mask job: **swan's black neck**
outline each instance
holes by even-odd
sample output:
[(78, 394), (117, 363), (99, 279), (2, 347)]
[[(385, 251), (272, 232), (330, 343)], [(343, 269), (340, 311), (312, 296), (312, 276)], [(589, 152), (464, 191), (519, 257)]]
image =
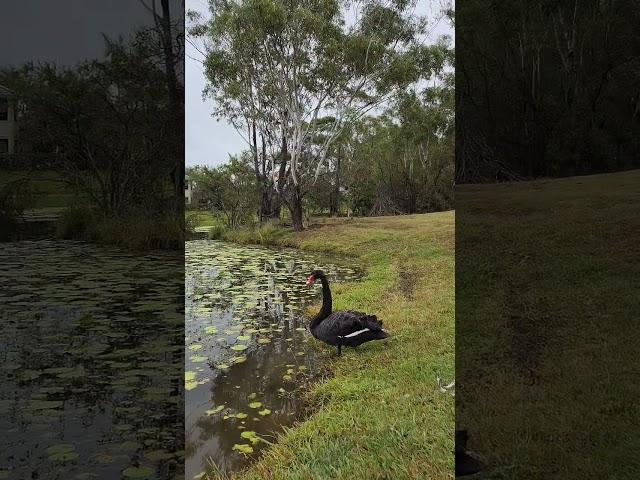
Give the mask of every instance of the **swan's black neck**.
[(311, 329), (315, 328), (318, 324), (332, 313), (332, 299), (328, 281), (324, 275), (318, 277), (322, 283), (323, 301), (322, 306), (319, 312), (312, 320), (310, 326)]

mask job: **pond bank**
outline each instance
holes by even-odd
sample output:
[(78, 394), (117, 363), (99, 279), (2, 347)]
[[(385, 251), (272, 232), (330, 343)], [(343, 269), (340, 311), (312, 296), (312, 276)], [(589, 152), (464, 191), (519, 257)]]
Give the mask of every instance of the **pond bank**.
[(285, 432), (260, 460), (243, 473), (233, 476), (239, 479), (368, 479), (372, 478), (415, 479), (424, 478), (437, 479), (452, 478), (453, 460), (454, 399), (450, 395), (441, 393), (436, 384), (437, 375), (448, 381), (454, 378), (454, 211), (421, 215), (356, 219), (347, 222), (343, 219), (328, 220), (301, 233), (287, 232), (273, 242), (278, 245), (295, 246), (303, 250), (354, 256), (367, 268), (367, 276), (359, 283), (334, 286), (334, 308), (364, 310), (380, 317), (391, 334), (390, 340), (361, 346), (357, 351), (348, 348), (343, 356), (330, 361), (331, 378), (312, 387), (309, 397), (317, 412), (304, 422)]

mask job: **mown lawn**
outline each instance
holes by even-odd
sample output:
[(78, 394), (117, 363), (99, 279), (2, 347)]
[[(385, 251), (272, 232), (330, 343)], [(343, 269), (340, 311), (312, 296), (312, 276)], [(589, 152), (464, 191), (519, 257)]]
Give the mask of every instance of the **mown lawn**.
[(276, 241), (306, 250), (350, 255), (366, 266), (367, 276), (358, 283), (334, 285), (334, 308), (339, 309), (356, 309), (377, 314), (392, 336), (388, 341), (365, 344), (357, 350), (347, 349), (342, 357), (332, 357), (330, 361), (331, 378), (312, 387), (308, 397), (316, 411), (304, 422), (287, 431), (267, 453), (247, 471), (236, 476), (242, 479), (349, 479), (453, 479), (453, 455), (454, 397), (440, 391), (436, 383), (437, 375), (450, 382), (454, 375), (454, 212), (421, 215), (347, 220), (326, 220), (301, 233), (290, 232)]
[(640, 339), (638, 326), (640, 271), (640, 170), (622, 173), (512, 184), (460, 187), (456, 194), (457, 215), (456, 324), (456, 421), (471, 433), (470, 447), (482, 455), (488, 466), (482, 478), (490, 479), (638, 479), (640, 459), (629, 452), (639, 452), (640, 406), (640, 369), (637, 356)]

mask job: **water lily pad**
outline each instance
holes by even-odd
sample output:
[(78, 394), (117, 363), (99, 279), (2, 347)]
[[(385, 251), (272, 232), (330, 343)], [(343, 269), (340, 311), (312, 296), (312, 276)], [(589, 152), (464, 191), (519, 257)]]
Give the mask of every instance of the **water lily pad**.
[(76, 452), (76, 447), (69, 443), (60, 443), (62, 444), (52, 446), (46, 449), (45, 452), (49, 457), (52, 462), (60, 462), (64, 463), (74, 461), (72, 460), (77, 460), (78, 456)]
[(232, 448), (234, 450), (239, 452), (243, 454), (249, 454), (253, 452), (253, 448), (250, 445), (246, 444), (234, 444)]
[(207, 357), (203, 356), (193, 356), (189, 359), (194, 363), (201, 363), (206, 361), (207, 359)]
[(231, 367), (227, 364), (221, 363), (216, 365), (216, 368), (222, 370), (226, 370), (230, 368)]
[(64, 463), (76, 460), (80, 457), (75, 451), (75, 446), (71, 444), (60, 444), (48, 448), (44, 451), (47, 453), (49, 460), (56, 462), (60, 462)]
[(204, 330), (205, 333), (210, 334), (214, 334), (218, 333), (217, 327), (213, 326), (207, 326)]
[(124, 477), (128, 478), (139, 479), (147, 479), (154, 475), (154, 470), (148, 467), (144, 466), (137, 467), (130, 467), (126, 469), (122, 472)]
[(231, 347), (232, 350), (237, 351), (242, 351), (246, 349), (247, 349), (247, 345), (240, 344), (236, 344)]
[(245, 341), (250, 340), (251, 337), (247, 335), (241, 335), (235, 338), (240, 341)]
[(261, 402), (250, 402), (248, 406), (253, 409), (261, 408), (262, 404)]
[(198, 344), (193, 344), (188, 347), (189, 350), (194, 351), (200, 350), (202, 347), (202, 345)]
[(225, 406), (224, 404), (210, 410), (206, 410), (205, 414), (210, 416), (213, 415), (214, 415), (224, 410)]
[(268, 415), (272, 412), (271, 411), (270, 409), (264, 409), (262, 410), (258, 411), (259, 415), (264, 416)]
[(258, 344), (266, 344), (271, 343), (271, 340), (268, 338), (259, 338), (257, 341)]

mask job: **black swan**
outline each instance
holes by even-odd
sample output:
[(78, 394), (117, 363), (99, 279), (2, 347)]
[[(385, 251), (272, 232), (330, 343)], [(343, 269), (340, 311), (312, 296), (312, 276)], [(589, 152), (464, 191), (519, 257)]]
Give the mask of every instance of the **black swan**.
[(361, 344), (373, 340), (380, 340), (388, 337), (388, 333), (382, 328), (382, 321), (378, 320), (377, 316), (355, 311), (344, 311), (332, 312), (332, 299), (328, 281), (323, 271), (319, 270), (314, 270), (307, 279), (306, 285), (312, 285), (316, 280), (320, 280), (322, 284), (323, 298), (322, 308), (316, 316), (311, 320), (310, 331), (315, 338), (338, 348), (338, 355), (341, 355), (341, 346), (356, 347)]
[(481, 463), (471, 456), (467, 451), (468, 434), (466, 430), (455, 430), (455, 476), (457, 477), (473, 475), (479, 472), (482, 468)]

